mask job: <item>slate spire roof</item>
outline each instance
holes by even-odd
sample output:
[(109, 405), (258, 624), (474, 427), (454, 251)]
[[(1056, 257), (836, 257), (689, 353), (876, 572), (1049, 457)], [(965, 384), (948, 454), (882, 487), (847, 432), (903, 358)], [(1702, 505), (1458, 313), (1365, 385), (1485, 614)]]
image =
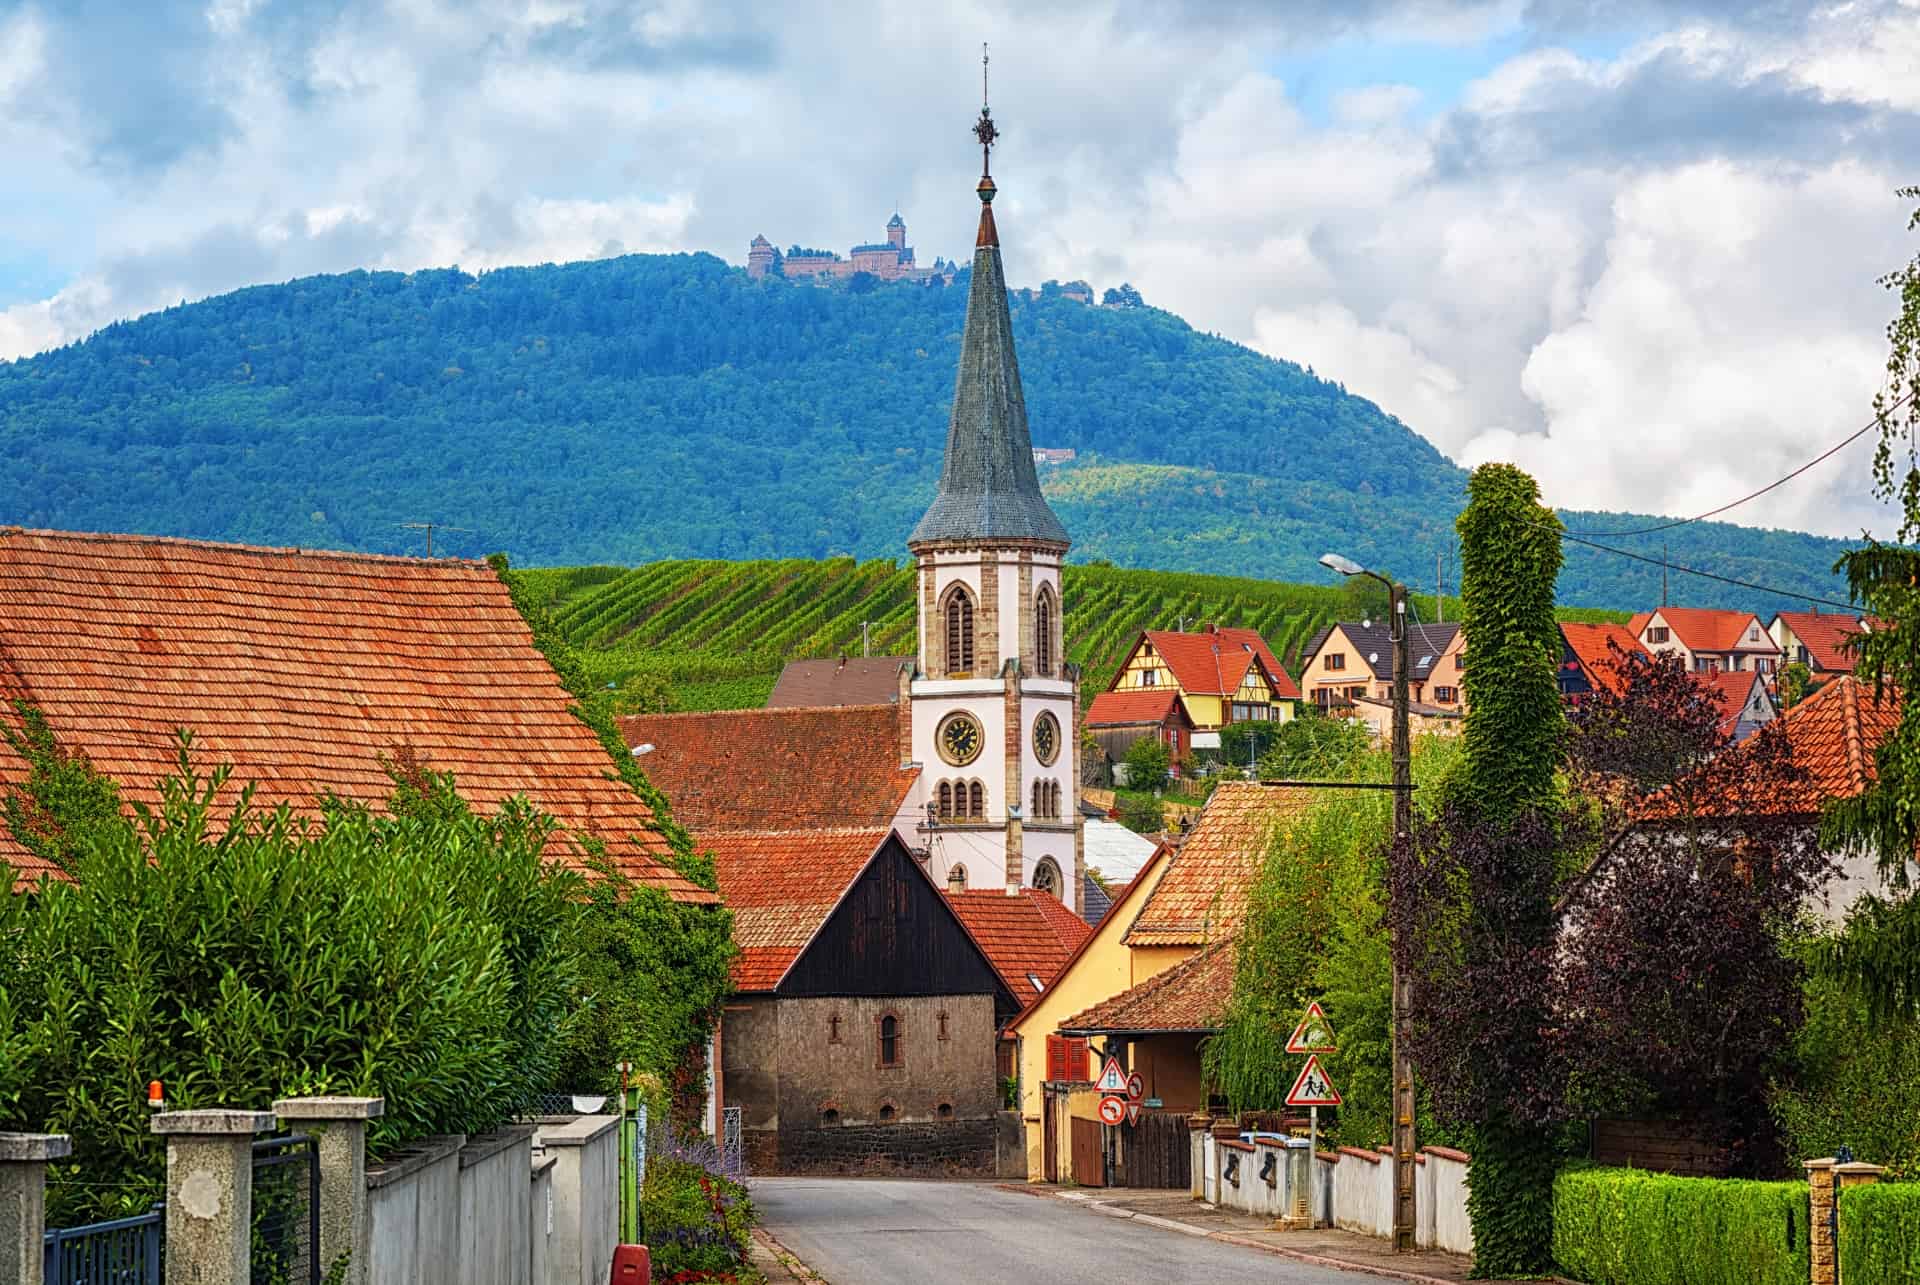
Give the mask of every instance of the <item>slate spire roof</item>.
[(909, 547), (944, 541), (1035, 541), (1065, 549), (1071, 542), (1065, 529), (1042, 496), (1034, 463), (997, 235), (990, 205), (997, 188), (984, 175), (977, 191), (983, 203), (943, 469), (937, 496), (908, 539)]

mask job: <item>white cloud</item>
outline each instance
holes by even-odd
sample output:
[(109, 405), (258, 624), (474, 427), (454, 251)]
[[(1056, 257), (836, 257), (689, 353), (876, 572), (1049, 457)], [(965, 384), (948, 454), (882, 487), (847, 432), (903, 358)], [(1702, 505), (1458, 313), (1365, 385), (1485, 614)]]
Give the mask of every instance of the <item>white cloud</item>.
[[(1325, 42), (1475, 42), (1520, 31), (1540, 5), (1523, 0), (1389, 0), (1277, 14), (1262, 6), (1018, 5), (991, 0), (918, 11), (877, 4), (788, 9), (677, 0), (639, 10), (605, 0), (348, 0), (324, 15), (246, 0), (208, 0), (187, 34), (159, 25), (141, 97), (85, 92), (126, 72), (121, 63), (74, 78), (62, 64), (108, 45), (60, 37), (59, 9), (24, 7), (0, 22), (0, 98), (34, 105), (0, 115), (0, 148), (32, 148), (31, 204), (63, 215), (3, 215), (37, 255), (62, 243), (77, 275), (56, 297), (0, 310), (0, 358), (64, 341), (117, 317), (257, 281), (357, 267), (490, 266), (655, 249), (707, 249), (739, 262), (750, 236), (837, 246), (872, 236), (897, 199), (924, 260), (970, 247), (978, 38), (992, 38), (1001, 226), (1014, 279), (1126, 280), (1197, 325), (1303, 363), (1382, 404), (1458, 459), (1518, 458), (1563, 502), (1668, 512), (1704, 507), (1770, 479), (1861, 421), (1879, 369), (1889, 301), (1872, 280), (1911, 253), (1893, 190), (1920, 165), (1913, 64), (1920, 55), (1920, 9), (1883, 5), (1828, 6), (1776, 29), (1690, 15), (1606, 60), (1538, 44), (1494, 67), (1449, 104), (1407, 84), (1362, 83), (1332, 95), (1330, 119), (1310, 115), (1271, 69), (1275, 53)], [(1841, 464), (1735, 516), (1850, 532), (1870, 516), (1857, 464)], [(208, 127), (148, 156), (140, 116), (152, 102), (199, 107)]]

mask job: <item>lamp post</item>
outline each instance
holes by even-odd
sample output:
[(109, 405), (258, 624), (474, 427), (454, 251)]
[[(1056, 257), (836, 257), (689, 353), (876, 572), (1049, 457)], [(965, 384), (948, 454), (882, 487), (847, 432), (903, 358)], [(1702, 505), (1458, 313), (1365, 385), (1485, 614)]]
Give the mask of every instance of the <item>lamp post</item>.
[[(1392, 757), (1394, 820), (1390, 869), (1399, 869), (1411, 837), (1411, 786), (1409, 688), (1410, 654), (1406, 586), (1330, 552), (1319, 559), (1320, 564), (1344, 576), (1364, 575), (1387, 586), (1390, 596), (1389, 628), (1393, 646)], [(1399, 1253), (1415, 1250), (1416, 1222), (1414, 1088), (1404, 1029), (1411, 1008), (1410, 991), (1396, 952), (1392, 952), (1391, 987), (1392, 1130), (1394, 1171), (1394, 1247)]]

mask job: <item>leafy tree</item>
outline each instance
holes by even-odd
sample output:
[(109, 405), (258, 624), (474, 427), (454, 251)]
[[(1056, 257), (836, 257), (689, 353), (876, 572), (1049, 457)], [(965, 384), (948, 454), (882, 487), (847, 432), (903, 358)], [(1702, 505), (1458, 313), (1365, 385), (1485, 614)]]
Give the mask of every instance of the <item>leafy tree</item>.
[(1799, 703), (1809, 695), (1813, 687), (1810, 669), (1806, 664), (1796, 661), (1782, 666), (1778, 673), (1777, 684), (1781, 708), (1785, 710)]
[(1166, 829), (1164, 806), (1159, 798), (1143, 794), (1129, 794), (1121, 800), (1120, 823), (1137, 833), (1146, 834), (1158, 834)]
[(1165, 785), (1171, 760), (1169, 749), (1157, 735), (1149, 734), (1135, 741), (1125, 752), (1123, 760), (1129, 769), (1129, 787), (1136, 790), (1159, 790)]
[(1369, 747), (1366, 725), (1357, 719), (1330, 717), (1308, 703), (1297, 716), (1280, 725), (1272, 745), (1260, 760), (1260, 774), (1267, 779), (1324, 780), (1343, 779)]
[(1555, 780), (1566, 726), (1556, 681), (1561, 645), (1553, 610), (1555, 578), (1560, 568), (1560, 522), (1539, 500), (1535, 481), (1509, 464), (1476, 468), (1469, 482), (1469, 505), (1461, 517), (1463, 627), (1472, 640), (1473, 660), (1464, 678), (1469, 702), (1460, 768), (1451, 781), (1437, 823), (1420, 829), (1417, 846), (1393, 861), (1391, 906), (1396, 952), (1413, 988), (1412, 1055), (1442, 1114), (1471, 1125), (1473, 1162), (1468, 1181), (1477, 1277), (1541, 1274), (1552, 1268), (1552, 1184), (1563, 1075), (1545, 1035), (1551, 1025), (1552, 899), (1558, 855), (1567, 837)]
[(28, 772), (21, 788), (0, 798), (0, 819), (27, 851), (72, 875), (88, 837), (101, 826), (117, 824), (121, 815), (118, 789), (112, 780), (97, 772), (84, 751), (59, 746), (41, 710), (18, 699), (11, 704), (20, 721), (19, 728), (0, 720), (0, 739), (27, 763)]
[[(1827, 975), (1848, 984), (1881, 1019), (1920, 1017), (1920, 903), (1909, 894), (1907, 866), (1920, 839), (1920, 706), (1906, 697), (1920, 689), (1920, 653), (1910, 643), (1920, 626), (1920, 532), (1920, 254), (1882, 280), (1899, 298), (1899, 313), (1889, 327), (1888, 383), (1873, 401), (1880, 435), (1872, 470), (1876, 497), (1898, 505), (1899, 519), (1893, 544), (1870, 540), (1839, 562), (1854, 597), (1887, 626), (1857, 636), (1857, 674), (1901, 699), (1901, 719), (1875, 752), (1876, 775), (1862, 794), (1829, 803), (1822, 838), (1837, 851), (1875, 856), (1892, 895), (1862, 897), (1838, 938), (1822, 944), (1817, 959)], [(1920, 187), (1901, 189), (1904, 198), (1920, 199)], [(1909, 231), (1920, 228), (1920, 209), (1909, 219)]]

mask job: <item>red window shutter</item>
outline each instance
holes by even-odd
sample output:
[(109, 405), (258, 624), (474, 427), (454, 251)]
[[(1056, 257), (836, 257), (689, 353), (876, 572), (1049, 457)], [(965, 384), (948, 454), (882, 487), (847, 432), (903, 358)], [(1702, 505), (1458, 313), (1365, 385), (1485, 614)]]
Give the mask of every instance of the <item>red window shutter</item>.
[(1091, 1080), (1088, 1043), (1086, 1037), (1067, 1039), (1066, 1068), (1069, 1074), (1062, 1078), (1078, 1082)]
[(1065, 1039), (1056, 1035), (1048, 1035), (1046, 1039), (1046, 1068), (1045, 1079), (1050, 1082), (1059, 1082), (1067, 1078), (1065, 1074)]

